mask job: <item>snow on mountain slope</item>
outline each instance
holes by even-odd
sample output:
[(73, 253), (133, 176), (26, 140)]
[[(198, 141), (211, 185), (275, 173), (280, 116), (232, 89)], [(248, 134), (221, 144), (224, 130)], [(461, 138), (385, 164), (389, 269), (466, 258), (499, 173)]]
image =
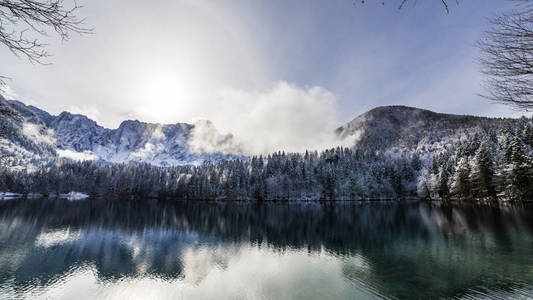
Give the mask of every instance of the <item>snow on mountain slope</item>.
[(130, 161), (145, 162), (163, 166), (174, 165), (199, 164), (208, 161), (219, 161), (230, 157), (219, 153), (210, 154), (193, 151), (189, 148), (190, 135), (195, 126), (187, 123), (167, 124), (163, 125), (142, 122), (135, 120), (123, 121), (117, 129), (109, 129), (101, 127), (93, 121), (82, 115), (74, 115), (64, 111), (50, 123), (50, 127), (54, 130), (57, 136), (76, 151), (81, 152), (89, 151), (101, 159), (110, 162), (126, 162)]
[(441, 151), (444, 147), (449, 146), (458, 141), (482, 132), (491, 133), (496, 129), (517, 121), (516, 119), (492, 118), (437, 113), (427, 110), (403, 106), (386, 106), (374, 108), (335, 130), (342, 139), (351, 136), (356, 136), (356, 147), (365, 147), (370, 146), (382, 151), (403, 152), (408, 151), (422, 153), (432, 153)]
[[(43, 122), (47, 127), (51, 121), (54, 117), (55, 116), (53, 116), (47, 112), (36, 107), (31, 105), (26, 105), (20, 101), (14, 100), (7, 101), (11, 104), (12, 108), (13, 108), (21, 113), (27, 120), (30, 119), (34, 119), (35, 121), (39, 121)], [(32, 113), (38, 120), (32, 118)]]
[[(196, 125), (187, 123), (165, 124), (153, 124), (130, 120), (122, 122), (117, 129), (104, 128), (86, 116), (67, 112), (63, 112), (56, 117), (34, 106), (27, 106), (21, 102), (12, 100), (8, 102), (4, 101), (5, 108), (15, 111), (23, 123), (32, 124), (25, 127), (36, 126), (46, 129), (48, 134), (56, 140), (50, 140), (55, 146), (59, 156), (75, 159), (97, 159), (109, 162), (146, 162), (161, 166), (199, 164), (207, 162), (215, 162), (236, 157), (225, 153), (199, 151), (190, 147), (191, 137)], [(227, 135), (221, 135), (213, 126), (209, 135), (219, 137), (227, 139)]]
[[(240, 143), (230, 134), (221, 135), (210, 121), (203, 121), (192, 124), (183, 123), (169, 124), (155, 124), (131, 120), (123, 121), (117, 129), (105, 128), (83, 115), (64, 112), (55, 116), (33, 106), (27, 106), (21, 102), (0, 98), (0, 124), (2, 131), (0, 138), (0, 154), (14, 154), (13, 158), (25, 163), (30, 160), (36, 163), (61, 157), (76, 159), (94, 159), (110, 162), (145, 162), (161, 166), (201, 164), (207, 162), (217, 162), (238, 157)], [(500, 119), (435, 113), (427, 110), (402, 106), (386, 106), (373, 109), (359, 116), (350, 122), (338, 128), (335, 132), (341, 138), (355, 138), (354, 147), (371, 147), (381, 151), (392, 152), (417, 152), (423, 154), (437, 153), (459, 140), (471, 137), (477, 133), (491, 133), (518, 120), (514, 119)]]
[(35, 114), (28, 110), (25, 110), (19, 107), (15, 107), (0, 96), (0, 158), (7, 164), (31, 169), (31, 167), (42, 163), (49, 160), (49, 158), (57, 156), (56, 148), (57, 140), (54, 134)]
[(92, 150), (92, 145), (97, 144), (105, 144), (105, 135), (108, 130), (100, 126), (94, 121), (82, 115), (67, 113), (69, 112), (62, 112), (61, 114), (52, 118), (48, 124), (49, 128), (53, 129), (57, 137), (77, 151), (81, 151)]

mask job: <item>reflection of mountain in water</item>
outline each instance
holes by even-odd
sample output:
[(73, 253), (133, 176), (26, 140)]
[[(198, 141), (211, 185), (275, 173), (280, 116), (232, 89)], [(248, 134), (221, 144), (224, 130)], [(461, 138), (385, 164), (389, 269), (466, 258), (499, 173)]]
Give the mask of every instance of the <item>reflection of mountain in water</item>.
[(46, 284), (75, 268), (86, 265), (94, 265), (100, 280), (107, 281), (123, 277), (156, 276), (167, 278), (187, 278), (195, 282), (201, 280), (209, 270), (190, 272), (190, 259), (205, 261), (224, 270), (232, 257), (243, 247), (260, 247), (282, 253), (295, 250), (305, 250), (313, 254), (326, 252), (343, 262), (343, 274), (348, 279), (373, 285), (383, 294), (399, 297), (411, 295), (413, 289), (418, 289), (420, 294), (448, 296), (465, 292), (467, 288), (491, 282), (504, 285), (515, 279), (533, 277), (532, 242), (532, 206), (515, 207), (446, 205), (410, 203), (344, 204), (332, 206), (283, 204), (266, 205), (164, 202), (160, 201), (126, 202), (95, 200), (75, 202), (44, 200), (16, 200), (0, 203), (0, 284), (14, 275), (15, 285)]

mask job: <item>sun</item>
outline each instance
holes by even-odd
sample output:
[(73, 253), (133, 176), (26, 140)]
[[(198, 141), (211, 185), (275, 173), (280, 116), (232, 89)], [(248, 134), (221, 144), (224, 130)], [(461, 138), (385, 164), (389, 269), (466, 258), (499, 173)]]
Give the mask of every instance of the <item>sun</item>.
[(146, 117), (152, 121), (160, 122), (177, 121), (175, 118), (178, 113), (186, 104), (190, 95), (188, 95), (187, 91), (184, 87), (184, 82), (179, 77), (170, 75), (164, 76), (154, 76), (145, 82), (142, 93), (142, 104), (137, 108), (139, 115)]
[(182, 86), (182, 82), (176, 77), (157, 77), (152, 79), (146, 83), (145, 91), (145, 95), (150, 102), (157, 103), (165, 103), (167, 104), (184, 97), (184, 90)]

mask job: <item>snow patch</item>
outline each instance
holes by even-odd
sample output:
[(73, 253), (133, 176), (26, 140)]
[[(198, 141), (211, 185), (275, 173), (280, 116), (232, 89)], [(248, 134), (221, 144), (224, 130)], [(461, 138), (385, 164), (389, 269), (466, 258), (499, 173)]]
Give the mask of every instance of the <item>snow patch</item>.
[(57, 150), (57, 152), (60, 158), (61, 157), (66, 158), (78, 161), (95, 160), (99, 157), (92, 152), (90, 151), (79, 152), (67, 149), (65, 150)]
[(54, 145), (56, 143), (56, 139), (54, 136), (54, 131), (50, 129), (45, 129), (38, 125), (33, 123), (25, 122), (24, 121), (22, 129), (22, 134), (28, 138), (36, 142), (50, 145)]
[(21, 198), (23, 195), (18, 193), (8, 192), (0, 192), (0, 200), (8, 200)]
[(85, 199), (89, 197), (89, 195), (80, 192), (76, 192), (72, 191), (72, 192), (65, 194), (60, 194), (59, 197), (60, 198), (71, 200), (80, 200)]
[(152, 139), (162, 140), (165, 139), (165, 136), (162, 130), (162, 126), (158, 125), (154, 131), (153, 131), (152, 135)]

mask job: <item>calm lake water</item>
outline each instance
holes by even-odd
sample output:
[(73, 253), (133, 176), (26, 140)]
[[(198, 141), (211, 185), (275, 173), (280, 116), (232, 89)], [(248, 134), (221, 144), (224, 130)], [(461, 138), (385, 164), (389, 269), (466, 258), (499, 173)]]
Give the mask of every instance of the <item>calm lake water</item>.
[(186, 203), (163, 201), (135, 201), (18, 199), (0, 202), (0, 299), (332, 299), (360, 299), (503, 298), (516, 299), (533, 297), (533, 205), (472, 205), (424, 203), (338, 203), (334, 205), (302, 204), (242, 204)]

